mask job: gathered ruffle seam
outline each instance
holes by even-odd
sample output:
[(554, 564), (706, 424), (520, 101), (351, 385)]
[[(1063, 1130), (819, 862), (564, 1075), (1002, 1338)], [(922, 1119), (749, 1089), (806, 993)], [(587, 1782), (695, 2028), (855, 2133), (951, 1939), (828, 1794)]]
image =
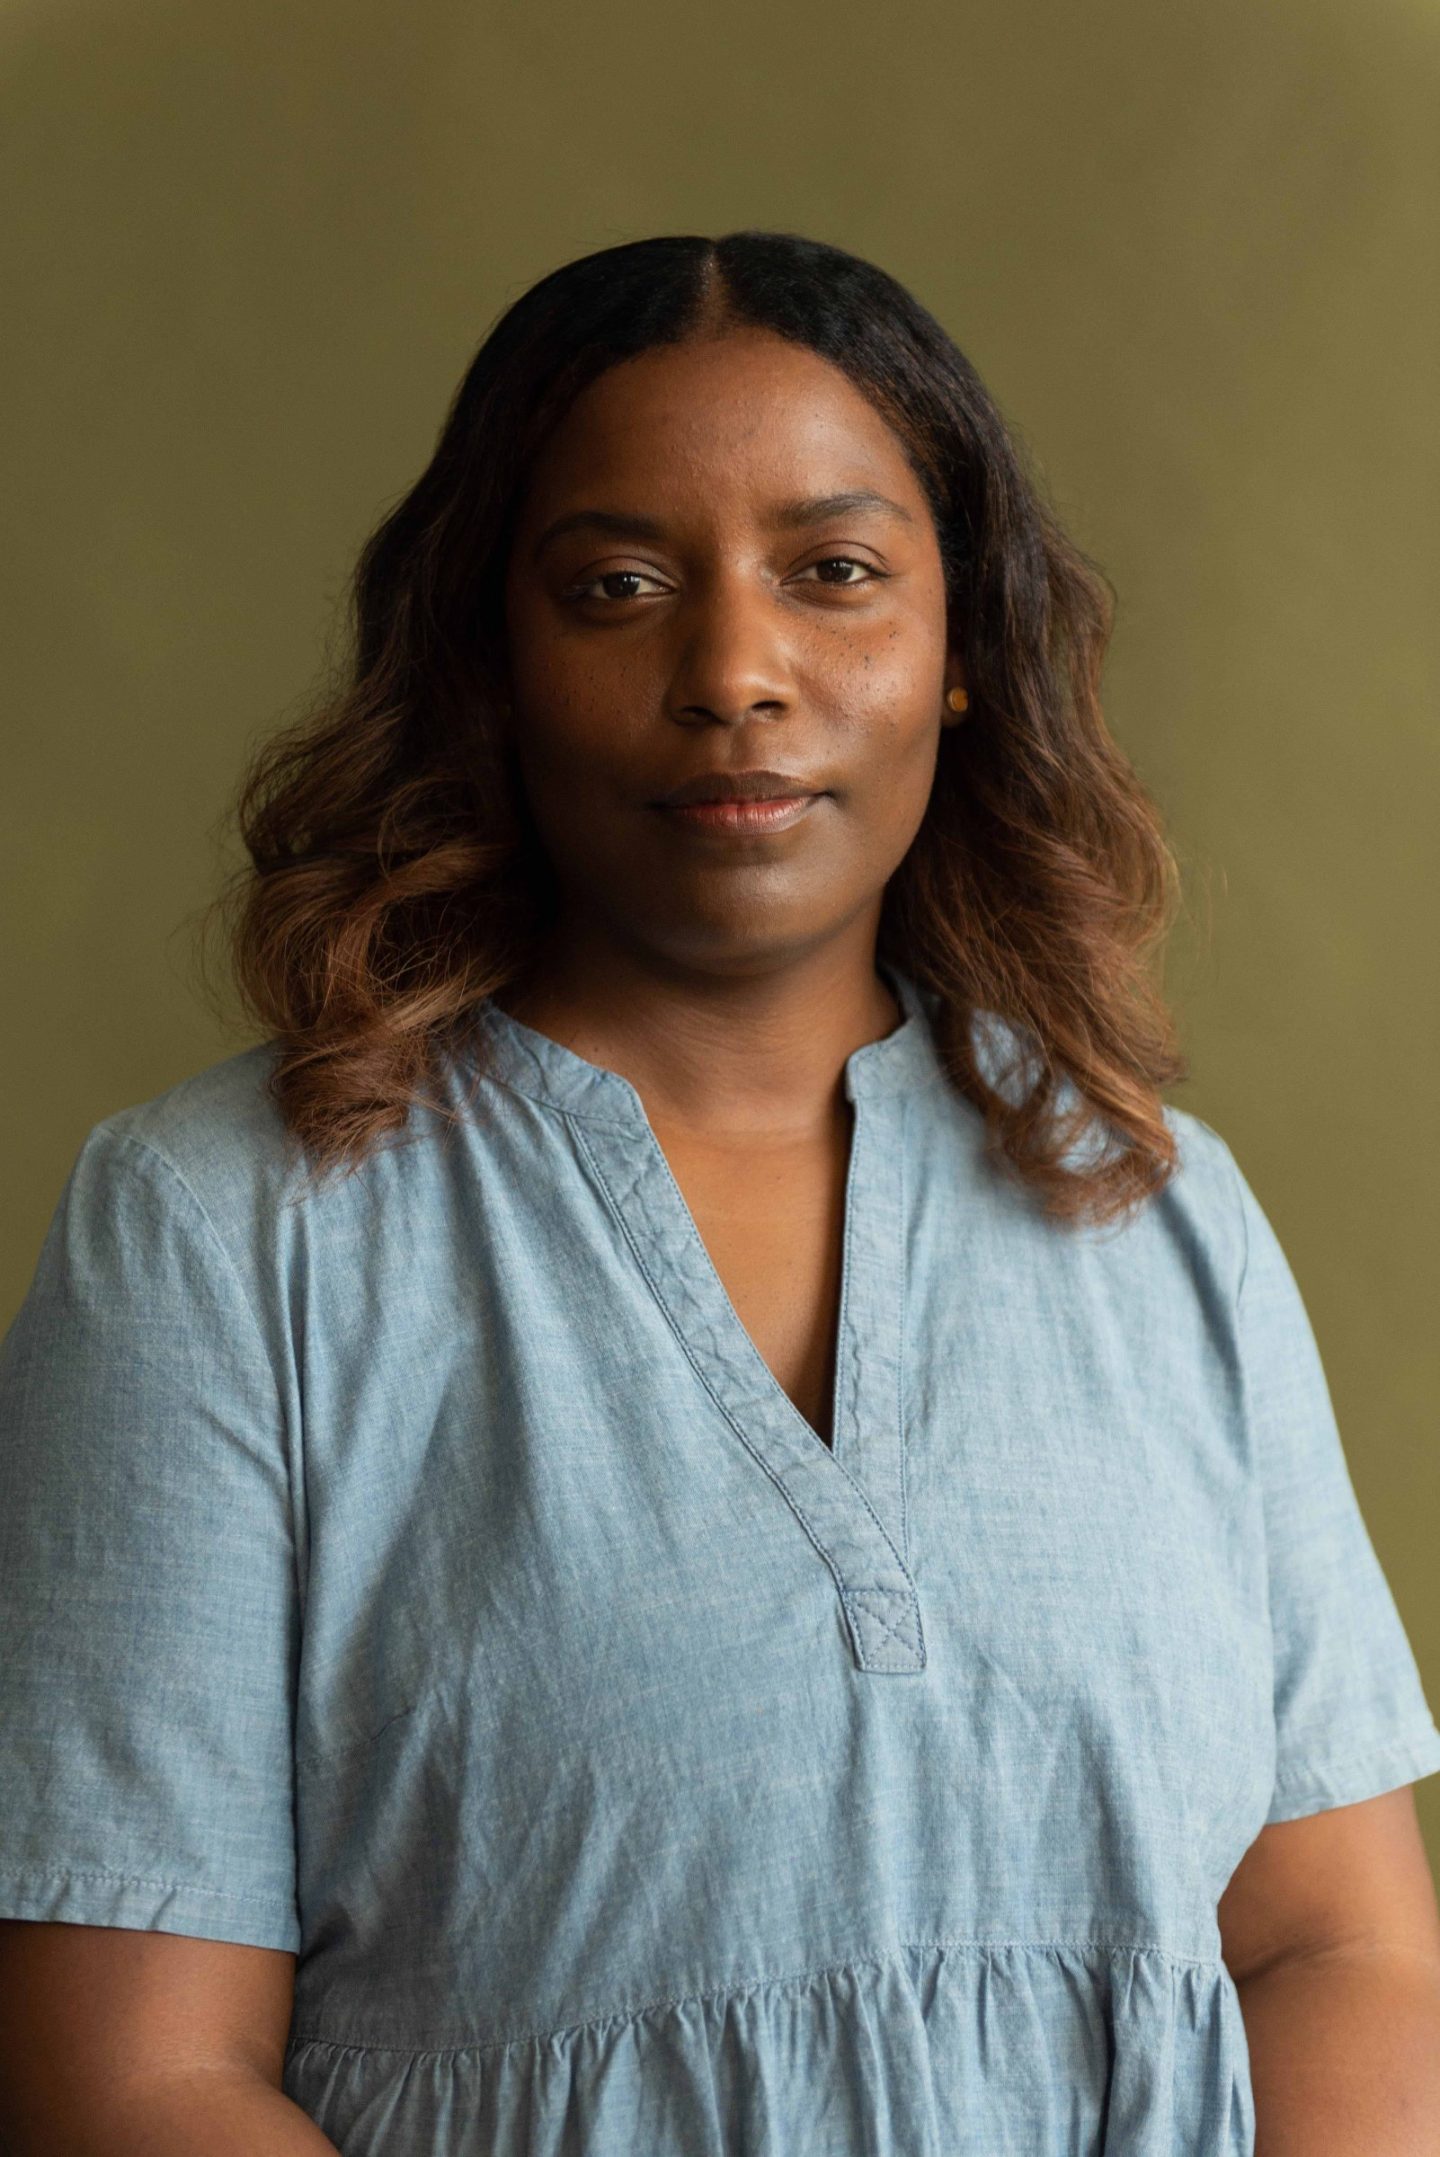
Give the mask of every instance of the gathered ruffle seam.
[(287, 2058), (303, 2047), (392, 2054), (412, 2060), (456, 2054), (499, 2052), (530, 2045), (547, 2044), (678, 2009), (739, 2000), (757, 1992), (796, 1986), (866, 1968), (886, 1968), (912, 1953), (964, 1951), (984, 1955), (1013, 1950), (1042, 1954), (1100, 1954), (1113, 1957), (1156, 1956), (1167, 1964), (1219, 1977), (1227, 1975), (1222, 1958), (1182, 1955), (1153, 1942), (973, 1940), (963, 1938), (907, 1942), (895, 1949), (853, 1956), (807, 1970), (776, 1976), (764, 1976), (699, 1992), (660, 1999), (550, 2029), (441, 2045), (400, 2045), (363, 2038), (334, 2038), (317, 2031), (293, 2030), (287, 2046)]

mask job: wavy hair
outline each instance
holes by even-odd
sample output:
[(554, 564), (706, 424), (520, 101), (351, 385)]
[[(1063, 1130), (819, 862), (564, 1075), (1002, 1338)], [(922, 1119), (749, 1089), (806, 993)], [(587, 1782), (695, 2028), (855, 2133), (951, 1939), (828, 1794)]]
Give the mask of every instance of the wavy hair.
[(526, 972), (556, 894), (498, 717), (506, 556), (533, 458), (574, 398), (608, 368), (642, 351), (731, 324), (763, 327), (810, 349), (844, 372), (896, 431), (932, 511), (944, 570), (949, 640), (962, 659), (971, 702), (964, 724), (942, 730), (933, 790), (919, 831), (883, 893), (877, 951), (931, 993), (935, 1043), (952, 1084), (982, 1113), (989, 1154), (1058, 1222), (1114, 1220), (1165, 1187), (1178, 1162), (1159, 1089), (1189, 1074), (1151, 964), (1179, 908), (1179, 872), (1156, 808), (1102, 718), (1098, 684), (1116, 607), (1109, 579), (1064, 533), (978, 373), (937, 320), (886, 271), (837, 247), (785, 232), (746, 229), (719, 237), (664, 235), (609, 247), (567, 263), (539, 280), (497, 319), (456, 390), (429, 464), (365, 542), (350, 586), (345, 659), (301, 717), (251, 753), (234, 810), (248, 859), (210, 906), (226, 920), (229, 967), (246, 1009), (277, 1047), (268, 1085), (289, 1134), (317, 1171), (356, 1168), (385, 1132), (404, 1132), (416, 1105), (457, 1121), (435, 1083), (456, 1051), (474, 1057), (477, 1006)]

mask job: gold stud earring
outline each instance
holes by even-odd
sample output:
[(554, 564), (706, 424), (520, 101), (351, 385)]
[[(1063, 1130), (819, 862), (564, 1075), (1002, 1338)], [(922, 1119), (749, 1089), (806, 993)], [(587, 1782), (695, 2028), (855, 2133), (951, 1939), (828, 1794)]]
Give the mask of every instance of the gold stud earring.
[(947, 695), (946, 702), (948, 707), (955, 712), (963, 712), (967, 709), (969, 702), (968, 692), (962, 688), (957, 687), (950, 690)]

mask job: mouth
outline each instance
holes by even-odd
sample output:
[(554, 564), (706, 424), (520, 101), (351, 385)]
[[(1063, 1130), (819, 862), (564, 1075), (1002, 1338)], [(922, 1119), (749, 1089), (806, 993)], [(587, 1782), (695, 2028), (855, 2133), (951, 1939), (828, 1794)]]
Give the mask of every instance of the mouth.
[(781, 830), (799, 822), (826, 796), (818, 792), (812, 793), (688, 802), (654, 804), (671, 820), (695, 829), (732, 833), (754, 833)]
[(803, 775), (757, 768), (745, 770), (718, 769), (691, 777), (651, 804), (675, 821), (693, 828), (735, 833), (781, 830), (800, 821), (827, 792)]

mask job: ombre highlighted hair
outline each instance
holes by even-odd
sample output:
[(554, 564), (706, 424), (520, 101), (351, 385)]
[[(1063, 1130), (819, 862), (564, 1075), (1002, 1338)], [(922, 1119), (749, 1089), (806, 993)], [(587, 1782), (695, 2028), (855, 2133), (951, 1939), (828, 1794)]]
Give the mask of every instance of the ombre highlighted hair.
[(842, 371), (897, 432), (933, 514), (945, 576), (949, 641), (961, 658), (971, 703), (963, 724), (942, 729), (934, 787), (920, 830), (884, 892), (877, 951), (934, 996), (934, 1038), (953, 1085), (983, 1114), (991, 1155), (1058, 1222), (1122, 1217), (1166, 1185), (1178, 1160), (1159, 1090), (1188, 1074), (1154, 966), (1180, 905), (1179, 871), (1156, 808), (1102, 718), (1098, 684), (1116, 607), (1111, 583), (1063, 532), (974, 368), (937, 320), (886, 271), (841, 249), (791, 233), (747, 229), (720, 237), (658, 236), (593, 252), (547, 274), (499, 317), (460, 382), (428, 466), (365, 543), (353, 579), (344, 663), (305, 716), (252, 753), (234, 810), (248, 858), (207, 910), (224, 919), (228, 965), (247, 1011), (278, 1049), (269, 1085), (290, 1136), (317, 1171), (356, 1168), (385, 1133), (404, 1133), (417, 1104), (453, 1118), (434, 1085), (456, 1050), (472, 1058), (477, 1004), (524, 974), (555, 903), (554, 886), (497, 719), (507, 550), (534, 457), (574, 398), (610, 367), (645, 350), (727, 325), (762, 327), (807, 347)]

